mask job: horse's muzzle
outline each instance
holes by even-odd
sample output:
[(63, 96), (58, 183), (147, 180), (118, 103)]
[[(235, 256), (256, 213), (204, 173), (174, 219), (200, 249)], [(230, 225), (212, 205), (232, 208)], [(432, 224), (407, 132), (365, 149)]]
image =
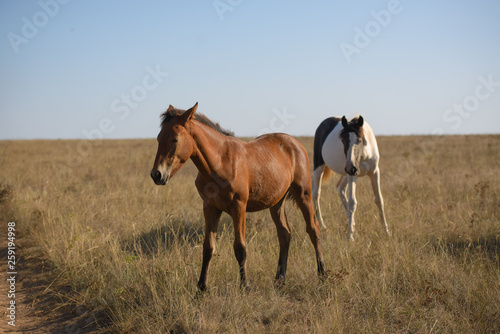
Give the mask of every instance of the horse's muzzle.
[(159, 170), (152, 170), (150, 176), (151, 174), (151, 177), (157, 186), (158, 185), (164, 185), (167, 183), (169, 176), (168, 174), (164, 176), (162, 174)]
[(352, 166), (349, 170), (346, 166), (345, 171), (348, 175), (355, 176), (359, 175), (359, 170), (354, 166)]

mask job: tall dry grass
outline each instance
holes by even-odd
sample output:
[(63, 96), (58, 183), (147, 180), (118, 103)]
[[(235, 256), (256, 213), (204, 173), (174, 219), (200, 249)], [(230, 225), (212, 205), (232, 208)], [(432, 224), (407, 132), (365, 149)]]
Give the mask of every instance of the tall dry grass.
[[(379, 222), (368, 179), (359, 179), (356, 242), (346, 241), (346, 217), (332, 182), (324, 185), (321, 200), (324, 219), (329, 228), (322, 233), (323, 250), (330, 277), (324, 284), (318, 281), (313, 248), (305, 231), (305, 225), (296, 207), (287, 205), (288, 215), (293, 231), (286, 285), (280, 291), (274, 288), (273, 281), (278, 259), (278, 244), (275, 227), (267, 211), (249, 214), (247, 226), (248, 274), (252, 290), (247, 294), (239, 291), (237, 263), (232, 250), (233, 231), (231, 219), (224, 214), (220, 225), (216, 253), (210, 268), (207, 293), (196, 299), (196, 284), (201, 266), (203, 230), (202, 203), (194, 186), (196, 170), (190, 162), (164, 187), (155, 186), (148, 175), (157, 149), (155, 140), (123, 140), (96, 142), (62, 141), (0, 141), (0, 181), (2, 189), (10, 190), (18, 228), (34, 237), (57, 268), (60, 280), (72, 286), (71, 298), (111, 317), (116, 332), (173, 333), (439, 333), (492, 333), (500, 331), (500, 165), (500, 136), (452, 136), (447, 137), (380, 137), (379, 143), (381, 154), (382, 187), (388, 220), (393, 233), (391, 238), (385, 237)], [(313, 138), (301, 138), (310, 154)]]

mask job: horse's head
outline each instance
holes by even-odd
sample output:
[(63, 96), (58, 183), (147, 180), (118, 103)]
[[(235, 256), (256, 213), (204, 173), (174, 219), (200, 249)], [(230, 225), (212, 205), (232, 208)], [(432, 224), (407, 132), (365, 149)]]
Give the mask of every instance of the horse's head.
[(363, 127), (364, 121), (362, 116), (357, 117), (348, 122), (344, 115), (342, 118), (342, 124), (343, 128), (340, 134), (340, 138), (344, 146), (344, 152), (346, 156), (346, 164), (345, 169), (346, 173), (353, 176), (357, 176), (360, 172), (359, 165), (364, 146), (366, 142), (364, 135)]
[(161, 130), (157, 138), (158, 144), (158, 148), (153, 168), (151, 171), (151, 176), (156, 185), (165, 185), (169, 180), (191, 156), (194, 148), (194, 142), (187, 129), (188, 123), (193, 118), (198, 106), (197, 102), (193, 107), (184, 112), (177, 110), (170, 105), (167, 110), (162, 116), (162, 121)]

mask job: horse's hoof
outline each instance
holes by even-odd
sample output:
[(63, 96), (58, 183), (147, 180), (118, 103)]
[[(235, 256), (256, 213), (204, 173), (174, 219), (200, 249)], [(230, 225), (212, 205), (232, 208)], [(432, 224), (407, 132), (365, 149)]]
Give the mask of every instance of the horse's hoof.
[(200, 300), (204, 297), (206, 293), (206, 289), (204, 290), (197, 289), (194, 299), (196, 301)]
[(198, 290), (204, 292), (202, 291), (206, 291), (206, 285), (202, 283), (198, 283), (197, 286)]
[(320, 273), (318, 276), (321, 283), (324, 283), (328, 281), (328, 278), (329, 276), (327, 271)]
[(285, 279), (281, 274), (279, 277), (275, 279), (274, 284), (275, 289), (279, 290), (280, 289), (284, 287), (285, 283)]

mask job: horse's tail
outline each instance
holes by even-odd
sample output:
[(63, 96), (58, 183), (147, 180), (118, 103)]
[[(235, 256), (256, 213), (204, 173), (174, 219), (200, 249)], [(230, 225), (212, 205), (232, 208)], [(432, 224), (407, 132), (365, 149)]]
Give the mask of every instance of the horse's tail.
[(325, 163), (325, 168), (323, 173), (322, 176), (322, 182), (326, 182), (332, 177), (333, 173), (333, 172)]

